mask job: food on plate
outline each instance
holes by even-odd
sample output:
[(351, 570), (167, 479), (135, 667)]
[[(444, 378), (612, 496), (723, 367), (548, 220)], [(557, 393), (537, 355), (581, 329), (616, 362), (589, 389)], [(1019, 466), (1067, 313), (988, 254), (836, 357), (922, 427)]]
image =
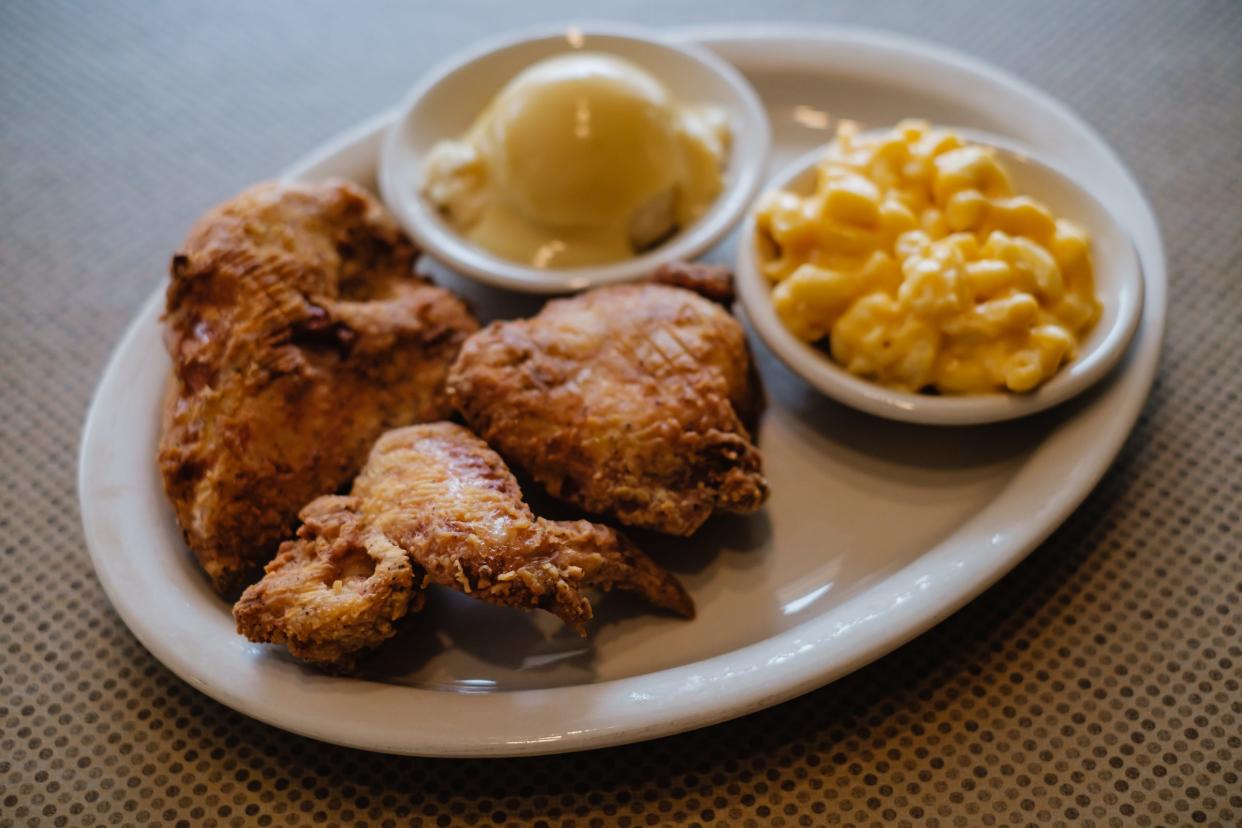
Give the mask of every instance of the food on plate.
[(655, 605), (690, 618), (694, 614), (693, 602), (677, 580), (612, 528), (584, 521), (551, 521), (534, 517), (505, 461), (463, 426), (441, 421), (389, 431), (378, 440), (348, 497), (324, 496), (305, 507), (299, 538), (284, 544), (262, 580), (248, 588), (233, 610), (240, 632), (255, 641), (285, 643), (294, 656), (337, 669), (348, 669), (359, 652), (374, 647), (394, 633), (393, 621), (422, 605), (419, 590), (433, 582), (497, 605), (548, 610), (582, 633), (592, 614), (591, 601), (579, 591), (587, 587), (618, 588), (637, 592)]
[(358, 654), (378, 646), (396, 633), (396, 623), (408, 613), (421, 610), (425, 596), (416, 581), (409, 555), (368, 522), (360, 510), (361, 484), (355, 484), (355, 496), (321, 496), (301, 510), (297, 539), (284, 542), (261, 580), (249, 586), (232, 609), (239, 632), (255, 642), (283, 643), (299, 659), (341, 671), (351, 670)]
[(919, 121), (906, 121), (880, 134), (859, 134), (850, 123), (843, 126), (817, 166), (814, 191), (806, 195), (781, 190), (767, 194), (757, 207), (756, 222), (762, 269), (773, 285), (772, 298), (777, 315), (791, 332), (807, 342), (824, 343), (835, 361), (852, 373), (902, 390), (960, 394), (1033, 391), (1075, 357), (1080, 344), (1099, 318), (1088, 233), (1034, 199), (1015, 193), (1008, 172), (991, 150)]
[[(548, 304), (532, 319), (494, 322), (467, 340), (449, 375), (451, 397), (471, 427), (508, 459), (556, 496), (594, 513), (612, 515), (624, 523), (684, 536), (692, 534), (715, 512), (748, 513), (758, 509), (768, 495), (759, 453), (750, 436), (763, 399), (741, 325), (725, 308), (685, 288), (651, 283), (599, 288)], [(680, 265), (656, 275), (682, 285), (702, 281), (720, 293), (722, 276), (712, 267)]]
[(587, 52), (576, 52), (542, 60), (519, 73), (500, 91), (461, 139), (442, 141), (433, 148), (423, 170), (422, 193), (465, 237), (502, 258), (539, 267), (563, 268), (619, 261), (654, 246), (701, 215), (719, 194), (730, 137), (726, 114), (718, 108), (685, 106), (674, 100), (663, 84), (644, 69), (616, 56)]
[(373, 197), (353, 184), (338, 181), (308, 184), (284, 182), (261, 183), (210, 211), (197, 223), (173, 261), (164, 317), (166, 345), (173, 361), (173, 379), (165, 403), (158, 460), (165, 487), (186, 540), (217, 591), (230, 596), (252, 581), (294, 528), (299, 508), (318, 495), (338, 490), (355, 476), (376, 437), (394, 426), (442, 418), (451, 412), (445, 391), (446, 372), (464, 338), (478, 325), (460, 299), (412, 274), (415, 248)]
[(735, 300), (733, 276), (729, 268), (723, 266), (681, 261), (674, 261), (659, 266), (651, 275), (650, 281), (659, 284), (686, 289), (727, 308), (731, 307)]

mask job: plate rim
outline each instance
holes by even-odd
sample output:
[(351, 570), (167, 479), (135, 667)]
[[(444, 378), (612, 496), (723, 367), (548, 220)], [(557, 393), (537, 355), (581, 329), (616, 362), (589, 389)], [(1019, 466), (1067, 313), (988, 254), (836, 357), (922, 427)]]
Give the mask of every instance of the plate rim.
[[(623, 744), (686, 731), (745, 715), (820, 687), (886, 654), (934, 626), (991, 586), (1044, 540), (1080, 505), (1112, 464), (1143, 409), (1158, 369), (1164, 332), (1167, 277), (1166, 256), (1154, 212), (1133, 175), (1095, 130), (1071, 109), (1004, 70), (942, 46), (886, 32), (855, 27), (733, 24), (670, 30), (670, 35), (704, 42), (709, 48), (783, 40), (822, 45), (847, 39), (884, 49), (896, 49), (983, 77), (1053, 111), (1077, 127), (1099, 156), (1112, 162), (1117, 180), (1137, 196), (1135, 212), (1148, 226), (1142, 229), (1153, 263), (1144, 267), (1148, 296), (1141, 327), (1122, 370), (1141, 372), (1142, 391), (1123, 398), (1129, 405), (1116, 419), (1122, 426), (1109, 431), (1096, 466), (1077, 474), (1060, 498), (1053, 497), (1017, 538), (1008, 538), (1002, 554), (989, 558), (963, 589), (960, 580), (948, 584), (947, 599), (893, 610), (904, 622), (864, 627), (842, 647), (848, 656), (831, 659), (826, 668), (814, 662), (818, 646), (807, 641), (806, 630), (829, 620), (821, 616), (771, 637), (715, 657), (648, 674), (587, 685), (472, 696), (388, 685), (385, 689), (405, 693), (403, 707), (415, 715), (428, 696), (481, 699), (506, 697), (516, 713), (531, 714), (522, 702), (533, 697), (550, 709), (585, 692), (625, 703), (627, 722), (597, 722), (592, 726), (514, 740), (495, 734), (454, 733), (451, 739), (373, 727), (354, 731), (293, 712), (278, 700), (239, 695), (196, 668), (187, 654), (161, 642), (151, 624), (138, 617), (111, 577), (106, 554), (92, 529), (100, 523), (99, 506), (87, 496), (102, 432), (100, 390), (117, 381), (121, 355), (157, 313), (163, 284), (146, 300), (111, 353), (87, 413), (80, 441), (78, 491), (85, 539), (98, 578), (114, 608), (138, 641), (166, 666), (197, 689), (244, 714), (277, 727), (326, 742), (382, 752), (429, 756), (509, 756), (567, 752)], [(293, 165), (286, 175), (322, 162), (371, 136), (393, 117), (388, 109), (318, 146)], [(786, 646), (766, 661), (764, 679), (746, 678), (760, 667), (733, 672), (726, 662), (748, 653), (773, 652), (775, 642)], [(644, 686), (656, 682), (664, 691), (663, 703), (645, 696)], [(358, 691), (365, 682), (333, 679), (344, 692)], [(952, 537), (923, 553), (920, 561), (943, 547)], [(305, 678), (307, 686), (323, 687), (316, 678)], [(831, 632), (816, 643), (831, 641)]]

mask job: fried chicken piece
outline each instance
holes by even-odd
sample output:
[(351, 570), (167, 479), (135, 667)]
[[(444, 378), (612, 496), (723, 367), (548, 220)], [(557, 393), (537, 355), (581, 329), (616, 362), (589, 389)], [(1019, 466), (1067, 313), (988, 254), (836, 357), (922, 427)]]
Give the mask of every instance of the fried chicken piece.
[(312, 502), (299, 514), (303, 523), (298, 532), (298, 539), (282, 543), (276, 558), (267, 565), (265, 577), (245, 591), (233, 610), (238, 631), (255, 642), (284, 643), (294, 657), (339, 672), (351, 672), (358, 654), (377, 646), (396, 633), (395, 621), (422, 608), (424, 593), (415, 587), (413, 571), (408, 555), (360, 517), (358, 497), (323, 496)]
[(692, 262), (679, 261), (666, 263), (658, 267), (651, 275), (651, 282), (688, 289), (727, 308), (735, 302), (735, 295), (732, 274), (727, 266)]
[(694, 616), (693, 602), (678, 581), (612, 528), (583, 521), (556, 522), (534, 517), (504, 461), (475, 435), (459, 425), (446, 422), (405, 427), (387, 433), (377, 442), (349, 497), (323, 496), (306, 507), (298, 540), (284, 544), (262, 580), (248, 588), (233, 610), (239, 631), (253, 641), (285, 643), (296, 657), (347, 670), (356, 654), (393, 635), (392, 621), (422, 604), (410, 573), (422, 574), (418, 587), (434, 582), (497, 605), (548, 610), (582, 633), (593, 609), (580, 589), (616, 587), (637, 592), (656, 605), (686, 617)]
[(377, 444), (355, 486), (366, 520), (407, 551), (429, 580), (495, 604), (548, 610), (582, 633), (592, 614), (590, 602), (578, 590), (593, 586), (607, 590), (616, 587), (638, 593), (657, 606), (691, 618), (694, 613), (692, 601), (678, 581), (614, 529), (586, 521), (551, 521), (535, 517), (523, 498), (516, 480), (500, 457), (466, 428), (447, 422), (407, 427), (387, 433)]
[[(594, 513), (614, 516), (624, 523), (682, 536), (693, 534), (714, 512), (748, 513), (757, 510), (768, 495), (759, 453), (748, 433), (763, 400), (740, 323), (725, 309), (691, 291), (658, 283), (597, 288), (573, 298), (551, 301), (532, 319), (493, 323), (466, 341), (449, 375), (449, 394), (469, 424), (508, 460), (544, 486), (553, 495)], [(656, 275), (686, 285), (702, 280), (721, 298), (728, 296), (717, 272), (684, 267)]]
[(388, 428), (442, 418), (451, 412), (443, 384), (448, 367), (466, 336), (478, 325), (460, 299), (412, 274), (416, 249), (372, 196), (350, 183), (309, 183), (272, 182), (258, 185), (210, 211), (195, 226), (172, 264), (164, 317), (165, 343), (174, 363), (173, 382), (166, 400), (158, 460), (164, 483), (187, 543), (218, 592), (231, 596), (253, 580), (295, 527), (298, 509), (314, 497), (346, 486), (361, 466), (373, 441)]

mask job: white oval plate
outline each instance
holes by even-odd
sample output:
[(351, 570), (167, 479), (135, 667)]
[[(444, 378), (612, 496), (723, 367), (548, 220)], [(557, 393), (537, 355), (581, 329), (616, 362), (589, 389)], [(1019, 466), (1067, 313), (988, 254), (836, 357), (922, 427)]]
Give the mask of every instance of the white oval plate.
[[(775, 169), (822, 141), (836, 116), (878, 125), (913, 116), (1006, 134), (1031, 146), (1077, 175), (1121, 218), (1135, 240), (1147, 282), (1143, 323), (1123, 364), (1098, 387), (1062, 407), (1018, 422), (948, 431), (882, 421), (826, 401), (760, 348), (758, 357), (771, 402), (759, 435), (773, 494), (765, 510), (753, 518), (712, 521), (690, 544), (635, 536), (682, 577), (699, 605), (699, 617), (691, 623), (648, 613), (619, 595), (603, 598), (591, 640), (581, 640), (544, 615), (522, 615), (438, 590), (361, 679), (334, 678), (301, 667), (276, 649), (252, 645), (235, 634), (228, 606), (210, 592), (181, 541), (155, 471), (160, 399), (169, 365), (157, 329), (161, 296), (152, 296), (110, 359), (86, 423), (78, 473), (84, 530), (98, 576), (125, 623), (153, 654), (194, 687), (239, 711), (284, 729), (327, 741), (384, 752), (448, 756), (537, 754), (600, 747), (661, 736), (740, 716), (816, 688), (883, 655), (949, 615), (1014, 566), (1069, 515), (1101, 477), (1131, 429), (1154, 378), (1162, 336), (1166, 296), (1165, 258), (1152, 212), (1130, 175), (1096, 134), (1060, 104), (994, 68), (937, 47), (862, 30), (747, 27), (686, 32), (740, 68), (756, 86), (773, 120)], [(345, 175), (373, 187), (377, 153), (391, 112), (338, 139), (291, 170), (293, 176)], [(449, 277), (486, 315), (530, 313), (533, 301)], [(731, 260), (731, 243), (716, 256)]]

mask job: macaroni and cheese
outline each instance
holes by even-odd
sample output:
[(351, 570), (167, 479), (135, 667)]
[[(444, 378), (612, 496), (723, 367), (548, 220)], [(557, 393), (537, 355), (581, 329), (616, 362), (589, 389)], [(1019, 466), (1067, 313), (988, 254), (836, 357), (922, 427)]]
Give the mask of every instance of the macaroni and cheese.
[(990, 150), (918, 121), (907, 121), (879, 136), (862, 135), (844, 125), (817, 167), (815, 191), (805, 196), (786, 191), (770, 192), (758, 206), (757, 224), (763, 271), (772, 283), (775, 310), (788, 329), (806, 342), (825, 342), (834, 360), (851, 372), (900, 389), (958, 394), (1034, 390), (1074, 357), (1082, 337), (1092, 328), (1101, 311), (1094, 290), (1089, 238), (1081, 228), (1054, 216), (1042, 203), (1014, 193), (1009, 175)]

